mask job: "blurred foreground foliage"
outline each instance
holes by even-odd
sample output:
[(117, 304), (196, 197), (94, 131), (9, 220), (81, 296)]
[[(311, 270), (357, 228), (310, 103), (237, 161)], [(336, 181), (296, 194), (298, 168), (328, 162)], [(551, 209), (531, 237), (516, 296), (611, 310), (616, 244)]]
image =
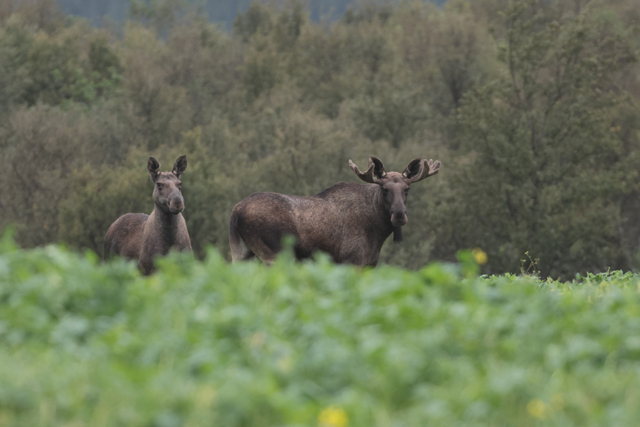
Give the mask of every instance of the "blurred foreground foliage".
[(356, 180), (346, 163), (350, 158), (363, 166), (371, 153), (381, 158), (389, 170), (400, 170), (415, 156), (440, 159), (444, 165), (439, 176), (417, 185), (407, 202), (410, 213), (403, 245), (385, 245), (380, 261), (417, 270), (431, 260), (453, 261), (459, 249), (480, 246), (490, 255), (485, 273), (517, 272), (525, 251), (538, 258), (542, 275), (568, 278), (579, 272), (640, 267), (640, 178), (637, 168), (640, 145), (640, 75), (638, 61), (640, 8), (634, 0), (609, 0), (589, 3), (564, 0), (451, 0), (441, 9), (428, 2), (404, 2), (392, 7), (364, 1), (336, 23), (312, 23), (302, 2), (291, 1), (280, 8), (254, 3), (236, 21), (229, 35), (184, 2), (149, 2), (120, 28), (111, 25), (97, 30), (81, 19), (64, 17), (53, 0), (0, 0), (0, 183), (0, 229), (14, 223), (21, 247), (32, 247), (58, 241), (100, 253), (105, 230), (122, 213), (152, 211), (151, 187), (144, 164), (152, 154), (168, 169), (177, 155), (188, 154), (189, 165), (185, 179), (186, 219), (197, 256), (204, 257), (207, 243), (228, 257), (227, 222), (233, 205), (255, 191), (313, 195), (337, 182)]
[(329, 422), (352, 427), (377, 425), (554, 426), (635, 426), (640, 414), (640, 276), (615, 272), (579, 277), (571, 282), (541, 281), (531, 276), (476, 276), (477, 267), (469, 253), (461, 255), (461, 263), (433, 263), (415, 272), (384, 265), (374, 270), (332, 265), (324, 256), (314, 263), (297, 263), (284, 254), (270, 269), (258, 263), (228, 264), (214, 248), (209, 248), (203, 261), (175, 254), (161, 261), (157, 275), (142, 277), (132, 262), (99, 263), (92, 251), (81, 255), (56, 245), (21, 251), (6, 235), (0, 244), (0, 406), (0, 423), (4, 426), (46, 425), (137, 426), (228, 426), (319, 425)]

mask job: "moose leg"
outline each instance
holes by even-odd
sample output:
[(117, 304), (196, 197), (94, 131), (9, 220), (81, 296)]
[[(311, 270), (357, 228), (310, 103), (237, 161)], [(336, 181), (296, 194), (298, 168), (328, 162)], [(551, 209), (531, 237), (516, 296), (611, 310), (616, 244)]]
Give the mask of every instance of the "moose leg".
[(255, 257), (255, 255), (247, 246), (241, 238), (238, 235), (236, 239), (230, 239), (230, 245), (232, 260), (232, 262), (249, 260)]
[(248, 259), (255, 256), (267, 264), (272, 264), (282, 247), (282, 238), (286, 235), (292, 235), (299, 239), (295, 226), (295, 218), (291, 211), (288, 199), (284, 196), (271, 193), (257, 193), (238, 203), (234, 208), (231, 215), (229, 227), (229, 241), (233, 261)]
[(237, 234), (243, 244), (232, 244), (232, 256), (234, 260), (239, 259), (249, 259), (256, 256), (266, 264), (270, 264), (274, 262), (281, 249), (281, 245), (282, 233), (278, 230), (262, 230), (262, 232), (242, 232)]
[(152, 256), (141, 256), (138, 263), (140, 269), (144, 276), (145, 275), (150, 275), (155, 269)]
[(232, 262), (241, 261), (252, 259), (255, 255), (247, 246), (240, 234), (238, 227), (238, 224), (241, 214), (234, 209), (231, 216), (229, 228), (229, 240)]
[(266, 264), (271, 265), (275, 260), (280, 247), (273, 247), (266, 242), (259, 236), (255, 236), (248, 244), (248, 249), (251, 254), (255, 254), (258, 258)]

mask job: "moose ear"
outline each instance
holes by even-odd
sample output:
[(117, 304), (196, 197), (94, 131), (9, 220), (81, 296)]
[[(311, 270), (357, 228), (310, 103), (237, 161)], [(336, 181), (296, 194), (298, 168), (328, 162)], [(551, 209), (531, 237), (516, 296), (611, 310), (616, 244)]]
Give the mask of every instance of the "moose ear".
[(155, 182), (160, 172), (159, 173), (160, 163), (153, 157), (149, 157), (148, 164), (148, 170), (152, 181)]
[(384, 178), (387, 174), (384, 168), (382, 161), (378, 158), (374, 156), (370, 156), (369, 162), (374, 165), (373, 176), (378, 180)]
[(434, 162), (431, 158), (428, 162), (425, 158), (416, 158), (410, 162), (403, 173), (403, 176), (408, 179), (412, 183), (416, 182), (438, 173), (441, 163), (439, 160)]
[(378, 183), (380, 179), (386, 176), (386, 172), (382, 163), (378, 158), (374, 156), (370, 156), (368, 168), (366, 172), (361, 172), (357, 166), (349, 159), (349, 166), (358, 177), (362, 180), (369, 183)]
[(172, 172), (174, 174), (179, 178), (185, 171), (187, 167), (187, 162), (186, 155), (183, 155), (178, 158), (175, 163)]
[(405, 169), (402, 175), (406, 178), (410, 180), (411, 182), (415, 182), (415, 177), (421, 177), (424, 171), (425, 165), (424, 158), (420, 157), (415, 159), (411, 161)]

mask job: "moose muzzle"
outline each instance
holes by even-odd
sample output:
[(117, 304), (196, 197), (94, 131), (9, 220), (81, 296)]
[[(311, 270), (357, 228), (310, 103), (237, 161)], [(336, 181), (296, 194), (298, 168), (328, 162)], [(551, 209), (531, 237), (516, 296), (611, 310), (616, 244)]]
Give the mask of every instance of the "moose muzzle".
[(185, 208), (184, 199), (181, 195), (177, 194), (179, 195), (173, 195), (169, 198), (168, 205), (170, 212), (175, 215), (176, 214), (181, 213), (184, 209)]
[(404, 210), (404, 211), (392, 213), (391, 218), (391, 222), (393, 226), (398, 227), (403, 226), (407, 223), (408, 219), (407, 217), (406, 210)]

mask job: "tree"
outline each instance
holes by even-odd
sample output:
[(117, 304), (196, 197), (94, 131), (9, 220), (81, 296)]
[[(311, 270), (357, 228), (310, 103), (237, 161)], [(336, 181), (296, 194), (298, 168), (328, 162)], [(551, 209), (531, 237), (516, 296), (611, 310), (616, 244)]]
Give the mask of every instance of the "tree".
[(622, 99), (614, 84), (614, 72), (635, 60), (625, 29), (609, 12), (593, 5), (583, 9), (577, 17), (559, 13), (550, 21), (546, 1), (522, 0), (512, 4), (505, 12), (506, 33), (501, 45), (500, 57), (504, 63), (504, 77), (475, 91), (464, 99), (456, 122), (460, 127), (459, 137), (461, 148), (457, 153), (464, 158), (456, 178), (454, 194), (462, 201), (456, 210), (458, 227), (449, 230), (450, 236), (437, 239), (465, 247), (487, 247), (492, 271), (516, 271), (519, 257), (526, 251), (539, 258), (543, 275), (565, 276), (575, 271), (627, 267), (620, 251), (619, 210), (614, 195), (624, 192), (629, 170), (621, 158), (621, 141), (611, 129), (615, 107)]

